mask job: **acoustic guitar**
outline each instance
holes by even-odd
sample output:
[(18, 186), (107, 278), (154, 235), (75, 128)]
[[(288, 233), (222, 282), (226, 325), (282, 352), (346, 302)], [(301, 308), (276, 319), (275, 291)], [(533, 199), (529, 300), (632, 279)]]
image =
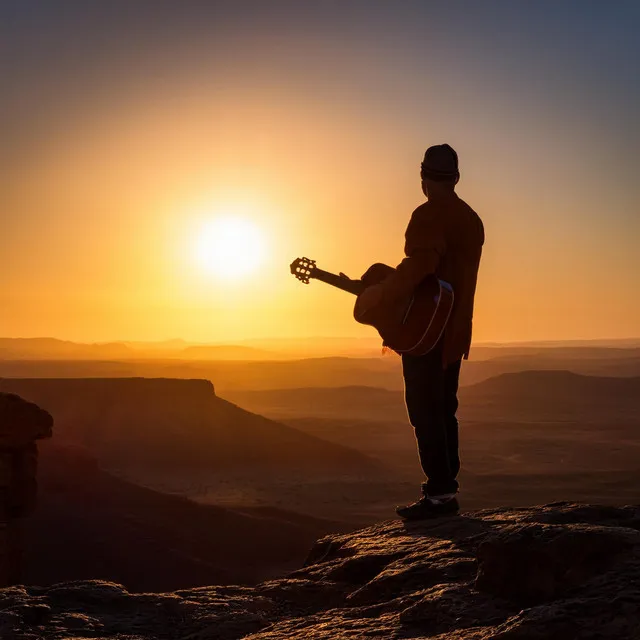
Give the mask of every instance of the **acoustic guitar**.
[(381, 283), (396, 270), (392, 267), (379, 263), (372, 266), (366, 273), (366, 283), (362, 280), (353, 280), (342, 274), (338, 275), (318, 268), (315, 261), (307, 258), (298, 258), (290, 264), (291, 273), (300, 281), (307, 285), (312, 278), (321, 281), (357, 296), (354, 311), (354, 319), (360, 323), (373, 326), (383, 339), (383, 344), (399, 354), (424, 355), (434, 348), (442, 335), (452, 310), (454, 299), (454, 293), (450, 284), (439, 279), (434, 275), (427, 276), (409, 297), (385, 304), (368, 293), (373, 293), (375, 285)]

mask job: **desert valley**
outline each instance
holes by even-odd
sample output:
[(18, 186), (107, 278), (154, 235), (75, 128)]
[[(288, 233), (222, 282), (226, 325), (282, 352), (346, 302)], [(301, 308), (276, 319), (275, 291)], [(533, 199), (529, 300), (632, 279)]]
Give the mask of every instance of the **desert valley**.
[[(166, 590), (209, 584), (252, 584), (300, 566), (313, 542), (324, 534), (346, 532), (394, 517), (394, 505), (414, 499), (421, 477), (412, 430), (405, 415), (399, 358), (380, 354), (373, 340), (344, 353), (336, 343), (336, 355), (302, 354), (297, 344), (259, 349), (252, 345), (203, 347), (196, 345), (82, 345), (55, 341), (3, 340), (0, 364), (0, 391), (18, 394), (52, 413), (55, 423), (53, 440), (40, 444), (39, 509), (27, 522), (29, 554), (25, 577), (32, 585), (87, 578), (113, 580), (132, 590)], [(616, 504), (637, 502), (640, 468), (640, 343), (480, 345), (463, 368), (461, 393), (462, 509), (533, 505), (563, 500)]]

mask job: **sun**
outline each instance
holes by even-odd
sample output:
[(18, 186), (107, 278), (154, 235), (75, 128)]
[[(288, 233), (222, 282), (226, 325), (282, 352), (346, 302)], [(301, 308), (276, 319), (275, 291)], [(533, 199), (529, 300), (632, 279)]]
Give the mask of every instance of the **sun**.
[(262, 230), (247, 218), (231, 216), (219, 216), (203, 224), (198, 232), (195, 244), (195, 257), (200, 267), (207, 273), (224, 280), (235, 280), (249, 275), (257, 270), (265, 259), (266, 243)]

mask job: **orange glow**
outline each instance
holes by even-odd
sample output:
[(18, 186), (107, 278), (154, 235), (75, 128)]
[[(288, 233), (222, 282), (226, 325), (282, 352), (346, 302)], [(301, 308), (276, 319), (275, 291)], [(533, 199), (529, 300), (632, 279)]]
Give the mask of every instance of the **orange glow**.
[[(402, 259), (404, 231), (412, 210), (423, 200), (418, 177), (420, 159), (428, 143), (450, 141), (460, 155), (462, 177), (458, 191), (483, 217), (487, 237), (477, 293), (474, 332), (475, 341), (611, 338), (636, 336), (640, 325), (639, 269), (633, 230), (610, 226), (598, 203), (620, 211), (631, 208), (613, 182), (604, 184), (578, 139), (562, 138), (550, 120), (537, 123), (555, 136), (554, 144), (574, 145), (576, 154), (570, 170), (557, 180), (540, 173), (548, 161), (548, 142), (524, 122), (516, 145), (504, 124), (505, 108), (489, 113), (478, 128), (441, 108), (436, 125), (417, 130), (375, 108), (363, 112), (361, 96), (344, 88), (340, 99), (307, 97), (283, 86), (246, 87), (230, 77), (227, 92), (204, 92), (200, 80), (178, 77), (130, 97), (125, 88), (89, 119), (60, 123), (23, 164), (17, 161), (4, 178), (3, 209), (12, 213), (3, 230), (0, 336), (49, 336), (82, 341), (181, 339), (202, 342), (224, 342), (261, 337), (374, 336), (372, 329), (355, 324), (351, 315), (353, 300), (349, 295), (316, 282), (303, 287), (290, 276), (287, 265), (298, 255), (316, 259), (320, 267), (358, 277), (374, 261), (396, 264)], [(227, 238), (219, 245), (214, 220), (228, 215)], [(431, 104), (425, 92), (416, 104)]]

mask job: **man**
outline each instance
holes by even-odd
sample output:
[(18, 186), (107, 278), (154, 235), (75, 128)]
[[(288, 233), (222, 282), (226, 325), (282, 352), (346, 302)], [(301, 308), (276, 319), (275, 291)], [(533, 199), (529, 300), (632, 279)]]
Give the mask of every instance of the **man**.
[(409, 294), (426, 276), (433, 273), (452, 285), (454, 293), (453, 310), (438, 345), (425, 356), (403, 355), (402, 360), (405, 385), (405, 398), (409, 419), (415, 431), (420, 461), (427, 480), (422, 485), (422, 497), (415, 503), (397, 508), (398, 515), (407, 520), (419, 519), (458, 513), (459, 507), (456, 496), (458, 489), (457, 477), (460, 467), (458, 444), (457, 400), (458, 382), (462, 358), (467, 359), (471, 342), (473, 306), (478, 271), (484, 239), (484, 229), (481, 219), (454, 191), (460, 177), (456, 152), (447, 143), (431, 147), (426, 151), (421, 168), (422, 190), (428, 200), (414, 211), (405, 234), (405, 258), (392, 276), (382, 283), (382, 296), (388, 300)]

